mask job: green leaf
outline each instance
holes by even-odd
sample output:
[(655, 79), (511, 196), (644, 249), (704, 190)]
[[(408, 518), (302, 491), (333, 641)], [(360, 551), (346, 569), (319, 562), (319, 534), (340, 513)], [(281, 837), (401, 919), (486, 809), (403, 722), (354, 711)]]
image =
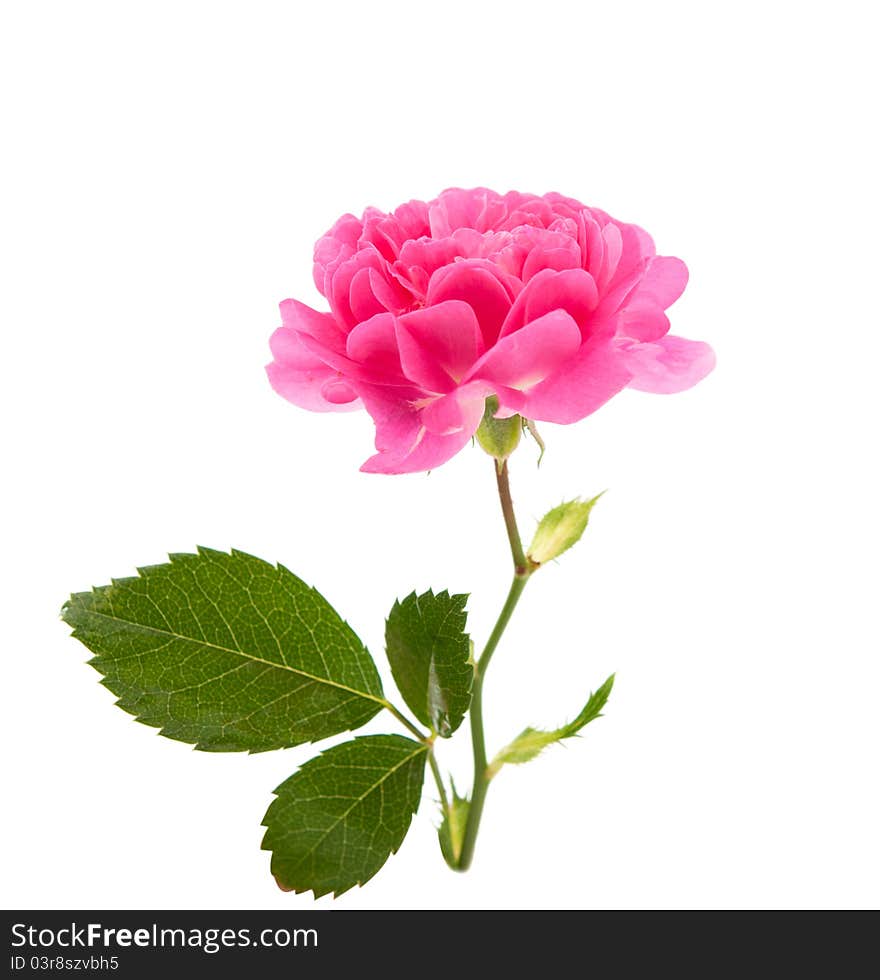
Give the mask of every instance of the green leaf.
[(454, 783), (452, 783), (452, 797), (447, 807), (443, 809), (443, 819), (438, 834), (441, 851), (446, 862), (453, 869), (457, 870), (471, 803), (468, 798), (458, 796)]
[(498, 753), (488, 767), (489, 778), (494, 777), (504, 764), (520, 764), (531, 760), (550, 744), (575, 736), (589, 723), (599, 717), (602, 709), (607, 701), (612, 689), (615, 675), (612, 674), (596, 692), (591, 694), (587, 703), (579, 714), (572, 721), (558, 729), (550, 731), (528, 728)]
[(321, 595), (287, 570), (235, 550), (230, 554), (201, 548), (197, 554), (172, 554), (169, 563), (140, 569), (138, 577), (114, 580), (111, 585), (73, 595), (61, 613), (76, 637), (97, 655), (90, 662), (104, 677), (102, 682), (119, 697), (118, 705), (167, 736), (213, 751), (264, 751), (321, 739), (366, 724), (385, 704), (381, 682), (372, 659), (354, 632)]
[(271, 870), (281, 889), (299, 892), (312, 890), (316, 898), (333, 891), (335, 896), (369, 880), (401, 845), (420, 802), (428, 746), (399, 735), (363, 736), (331, 748), (307, 763), (279, 787), (262, 823), (267, 830), (261, 847), (272, 852)]
[(394, 605), (386, 623), (386, 649), (394, 679), (405, 701), (419, 720), (443, 737), (449, 737), (460, 725), (470, 705), (473, 676), (470, 641), (466, 631), (466, 595), (450, 595), (445, 591), (436, 595), (429, 591), (418, 596), (414, 592)]

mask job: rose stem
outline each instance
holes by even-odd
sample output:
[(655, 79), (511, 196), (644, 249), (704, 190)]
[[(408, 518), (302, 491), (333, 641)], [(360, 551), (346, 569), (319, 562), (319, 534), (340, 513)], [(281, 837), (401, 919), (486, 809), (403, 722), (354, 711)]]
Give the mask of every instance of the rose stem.
[(516, 522), (509, 484), (508, 464), (506, 460), (500, 465), (494, 460), (499, 497), (514, 566), (514, 576), (506, 599), (486, 646), (474, 668), (474, 678), (470, 718), (474, 763), (474, 779), (467, 821), (457, 868), (464, 872), (471, 864), (489, 781), (482, 716), (482, 688), (487, 668), (530, 576), (537, 566), (533, 565), (525, 555)]

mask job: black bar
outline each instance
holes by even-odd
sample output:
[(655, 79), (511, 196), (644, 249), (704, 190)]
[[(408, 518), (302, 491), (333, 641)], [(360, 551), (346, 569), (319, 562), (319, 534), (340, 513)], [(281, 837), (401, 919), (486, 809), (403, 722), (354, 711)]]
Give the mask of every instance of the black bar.
[(653, 923), (611, 922), (607, 911), (493, 911), (325, 911), (30, 911), (4, 912), (5, 964), (8, 977), (115, 977), (136, 978), (209, 977), (216, 971), (250, 980), (266, 970), (279, 971), (277, 976), (319, 976), (324, 980), (360, 976), (425, 978), (523, 976), (546, 978), (598, 975), (606, 979), (663, 975), (713, 977), (721, 961), (732, 975), (754, 975), (791, 976), (799, 962), (807, 973), (858, 977), (873, 942), (876, 920), (863, 916), (839, 917), (828, 931), (787, 917), (694, 920), (665, 916)]

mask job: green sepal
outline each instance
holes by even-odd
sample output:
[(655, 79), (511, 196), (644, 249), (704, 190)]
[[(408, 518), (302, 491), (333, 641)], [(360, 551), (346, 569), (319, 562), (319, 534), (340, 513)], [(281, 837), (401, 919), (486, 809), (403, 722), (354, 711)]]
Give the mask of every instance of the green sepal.
[(488, 775), (491, 780), (505, 764), (521, 764), (529, 761), (541, 753), (544, 748), (556, 742), (575, 736), (590, 722), (601, 716), (601, 711), (607, 701), (613, 686), (615, 676), (613, 673), (596, 692), (591, 694), (587, 703), (578, 715), (570, 722), (555, 730), (549, 731), (531, 728), (527, 728), (495, 756), (488, 768)]
[(442, 821), (438, 831), (438, 835), (441, 851), (446, 862), (452, 869), (457, 870), (471, 803), (468, 798), (459, 796), (453, 781), (451, 797), (446, 807), (442, 808)]
[(476, 439), (483, 450), (500, 462), (505, 461), (516, 449), (520, 442), (523, 424), (522, 418), (518, 415), (500, 419), (494, 417), (499, 408), (499, 398), (493, 394), (486, 399), (482, 421), (476, 431)]

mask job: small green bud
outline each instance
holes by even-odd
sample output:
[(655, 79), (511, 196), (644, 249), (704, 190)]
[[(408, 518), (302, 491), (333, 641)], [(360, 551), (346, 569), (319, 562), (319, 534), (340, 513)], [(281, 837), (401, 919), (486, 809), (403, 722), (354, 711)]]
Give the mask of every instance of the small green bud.
[(498, 397), (493, 395), (486, 399), (483, 418), (476, 432), (476, 439), (485, 452), (500, 462), (505, 461), (515, 450), (519, 444), (522, 430), (522, 419), (518, 414), (506, 419), (496, 419), (494, 416), (498, 409), (499, 403)]
[(443, 818), (438, 833), (441, 850), (444, 858), (449, 866), (454, 870), (459, 870), (458, 863), (460, 856), (469, 813), (470, 802), (467, 798), (459, 797), (453, 782), (452, 787), (452, 798), (447, 807), (443, 812)]
[(578, 541), (586, 529), (592, 508), (602, 493), (588, 501), (574, 500), (561, 504), (547, 513), (539, 524), (526, 556), (534, 563), (540, 565), (558, 557)]

